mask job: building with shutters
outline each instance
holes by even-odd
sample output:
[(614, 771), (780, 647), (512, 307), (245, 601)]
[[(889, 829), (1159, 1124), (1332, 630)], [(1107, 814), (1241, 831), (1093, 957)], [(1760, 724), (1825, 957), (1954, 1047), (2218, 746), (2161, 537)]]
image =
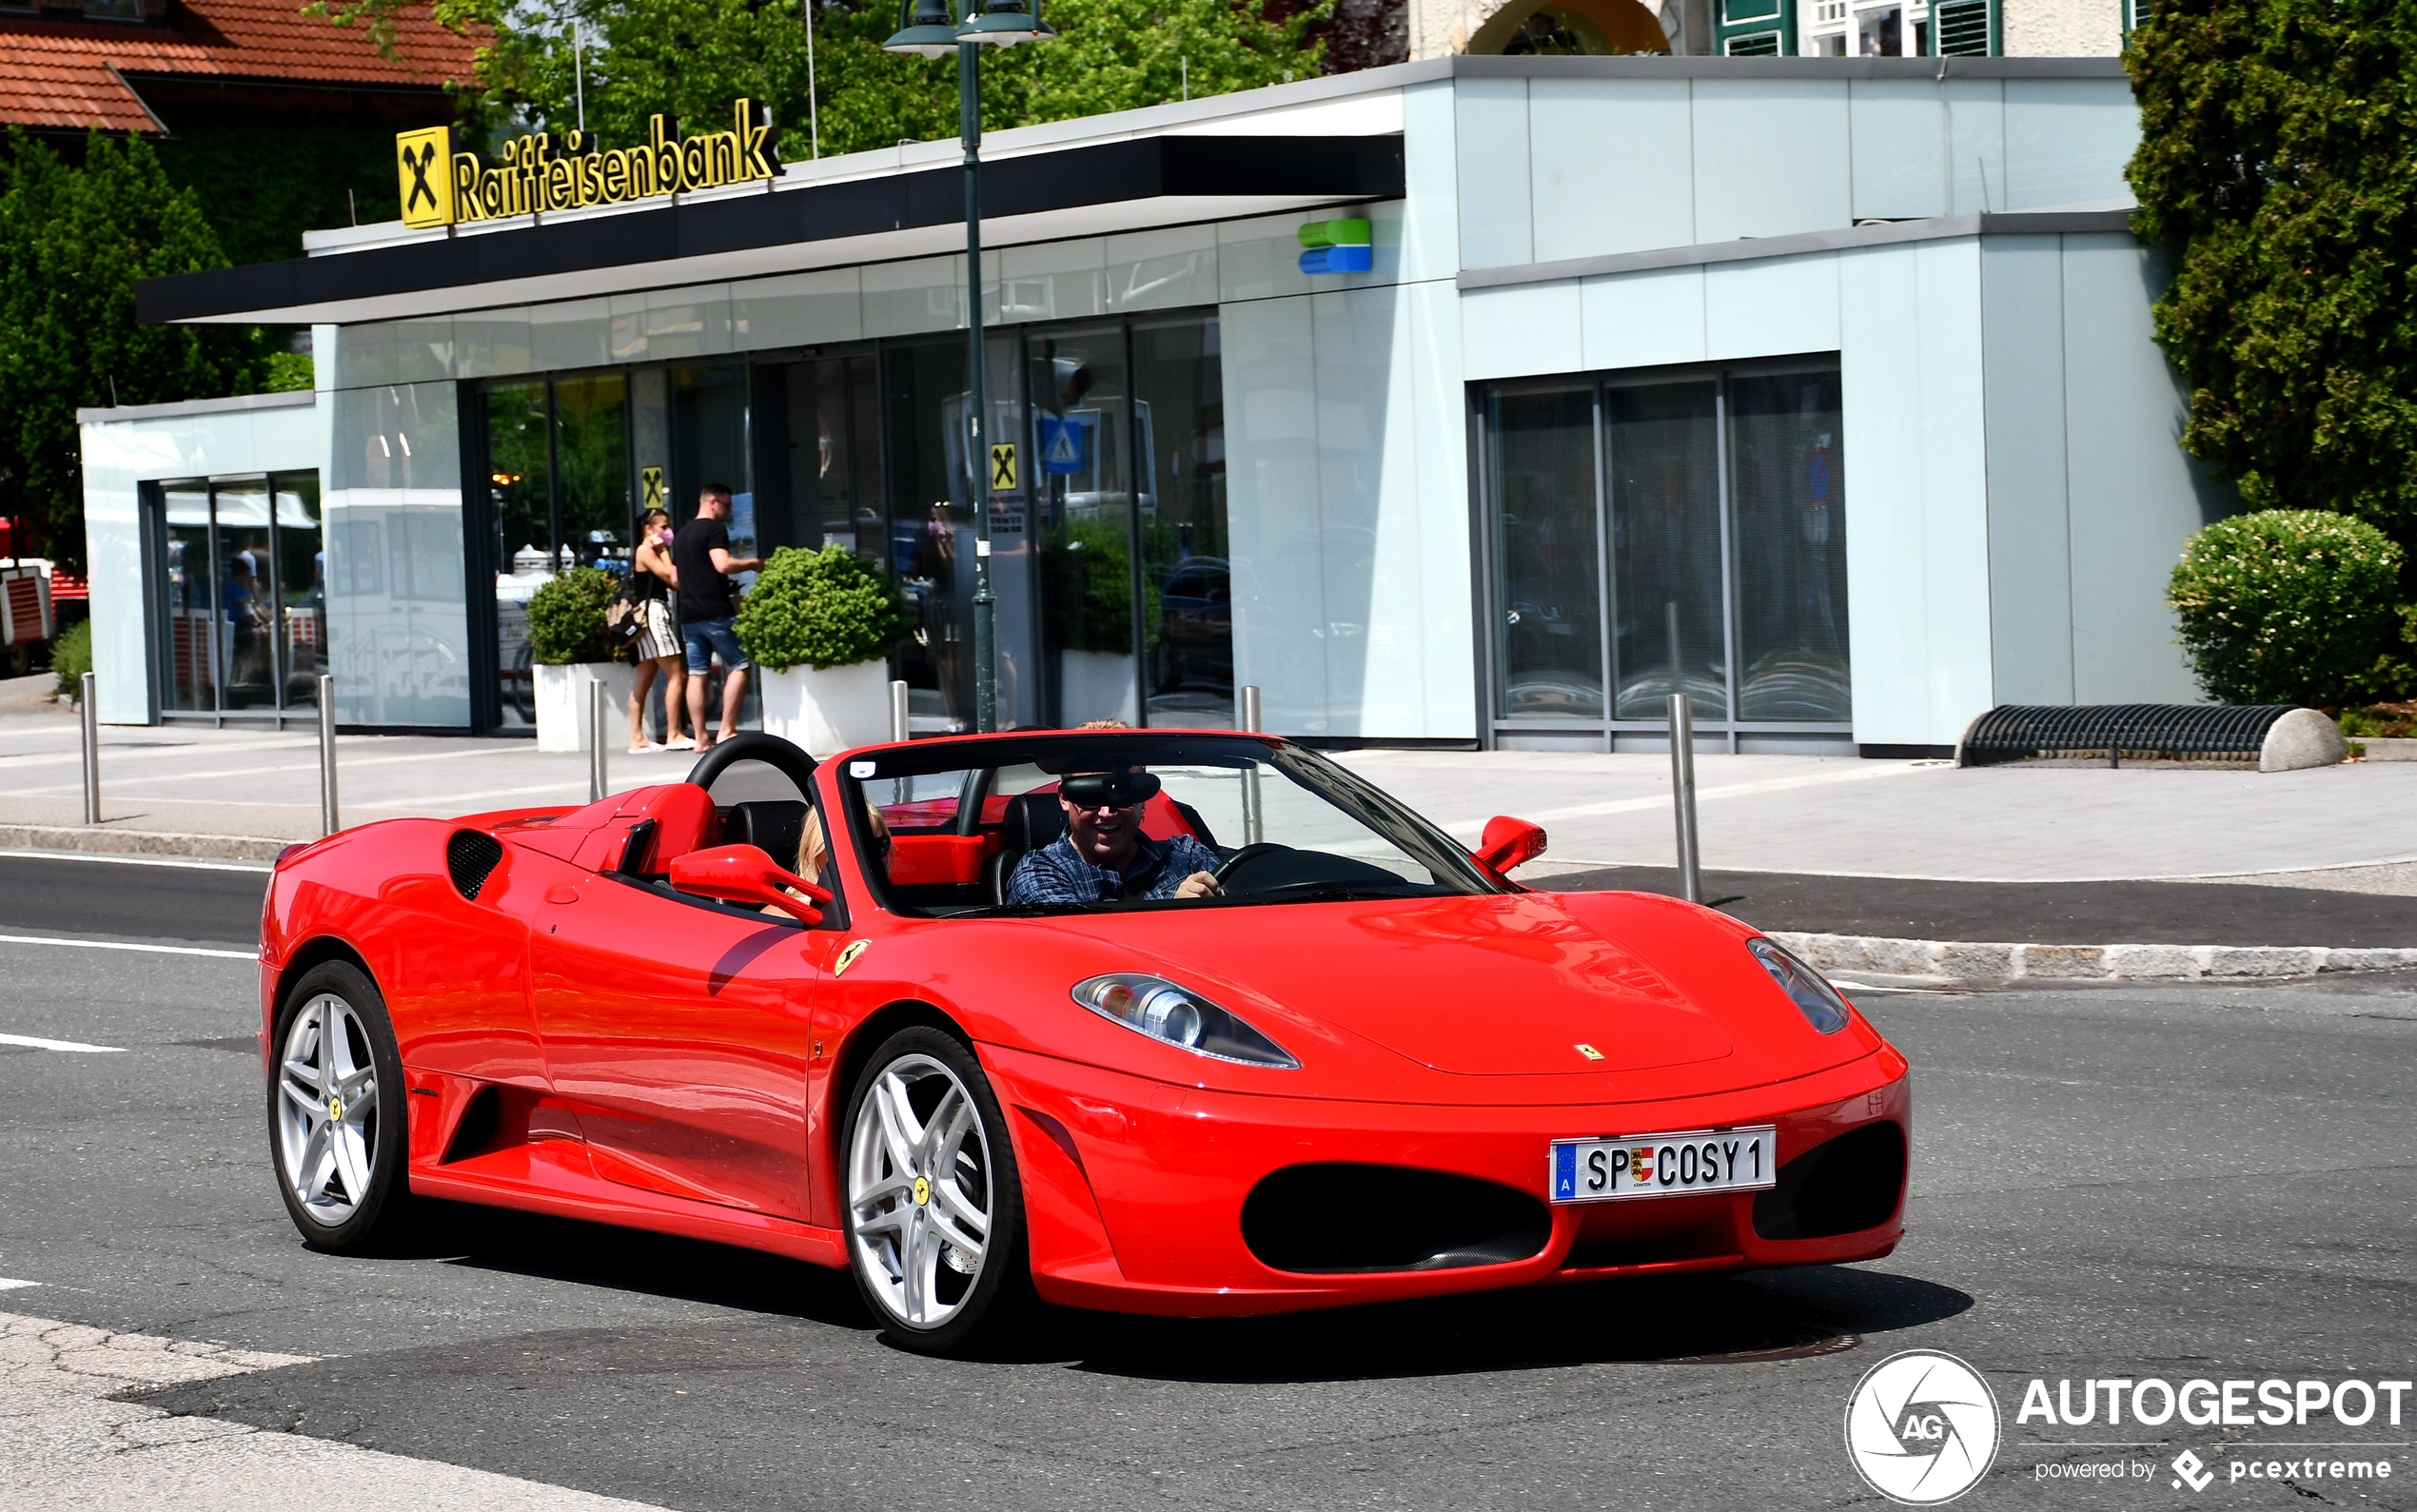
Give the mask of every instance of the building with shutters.
[[(2162, 593), (2184, 538), (2234, 503), (2175, 446), (2186, 400), (2151, 336), (2163, 265), (2128, 229), (2135, 109), (2114, 59), (1451, 57), (994, 135), (985, 146), (986, 438), (971, 445), (957, 147), (946, 141), (783, 167), (777, 179), (415, 229), (395, 224), (315, 233), (307, 259), (146, 283), (146, 320), (309, 323), (321, 355), (316, 394), (248, 408), (90, 416), (88, 508), (104, 718), (282, 718), (304, 661), (330, 670), (345, 726), (503, 732), (528, 727), (527, 593), (569, 563), (625, 564), (635, 511), (658, 498), (684, 518), (708, 481), (736, 490), (740, 549), (841, 545), (896, 580), (915, 619), (891, 658), (919, 732), (969, 722), (973, 502), (992, 507), (1004, 717), (1018, 725), (1228, 723), (1241, 685), (1260, 687), (1269, 729), (1319, 740), (1592, 749), (1655, 746), (1670, 693), (1686, 691), (1707, 749), (1889, 754), (1943, 750), (1990, 705), (2192, 699)], [(232, 659), (224, 584), (242, 576), (309, 624)]]

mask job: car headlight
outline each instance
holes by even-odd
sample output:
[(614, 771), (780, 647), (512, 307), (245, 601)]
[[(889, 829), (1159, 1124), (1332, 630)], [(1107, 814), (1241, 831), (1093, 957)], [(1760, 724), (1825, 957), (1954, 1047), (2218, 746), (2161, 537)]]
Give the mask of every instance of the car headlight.
[(1849, 1023), (1850, 1007), (1819, 974), (1768, 938), (1755, 937), (1745, 942), (1748, 949), (1818, 1031), (1825, 1034), (1837, 1032)]
[(1252, 1026), (1194, 992), (1160, 977), (1142, 973), (1110, 973), (1090, 977), (1071, 988), (1075, 1002), (1121, 1025), (1157, 1040), (1207, 1057), (1258, 1066), (1298, 1070), (1300, 1063)]

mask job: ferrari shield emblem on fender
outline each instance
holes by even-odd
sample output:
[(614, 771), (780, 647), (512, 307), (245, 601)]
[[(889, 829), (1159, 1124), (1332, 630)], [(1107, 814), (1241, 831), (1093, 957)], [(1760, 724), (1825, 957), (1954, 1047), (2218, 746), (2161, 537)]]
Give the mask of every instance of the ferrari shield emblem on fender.
[(832, 975), (835, 977), (843, 973), (863, 952), (869, 946), (870, 940), (860, 938), (851, 942), (842, 949), (836, 957), (832, 970)]

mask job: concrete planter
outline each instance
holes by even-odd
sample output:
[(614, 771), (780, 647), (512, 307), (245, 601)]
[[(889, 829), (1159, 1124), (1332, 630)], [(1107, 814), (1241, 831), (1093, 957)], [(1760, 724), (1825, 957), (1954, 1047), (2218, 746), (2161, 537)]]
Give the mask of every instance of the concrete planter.
[(781, 671), (757, 669), (763, 732), (787, 738), (819, 759), (852, 747), (886, 741), (890, 736), (890, 681), (886, 662), (875, 660), (823, 671), (803, 665)]
[(607, 750), (626, 745), (628, 698), (634, 684), (635, 667), (620, 662), (533, 666), (538, 748), (544, 752), (577, 752), (588, 749), (589, 686), (601, 681), (607, 688)]
[(1071, 726), (1097, 718), (1114, 718), (1130, 725), (1138, 724), (1136, 677), (1132, 657), (1115, 654), (1075, 651), (1059, 652), (1059, 707), (1064, 723)]

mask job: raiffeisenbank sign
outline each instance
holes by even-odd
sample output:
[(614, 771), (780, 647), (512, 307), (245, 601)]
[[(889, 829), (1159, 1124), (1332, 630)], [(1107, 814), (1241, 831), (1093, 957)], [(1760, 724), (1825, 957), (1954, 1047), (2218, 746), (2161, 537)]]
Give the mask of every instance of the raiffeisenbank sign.
[(772, 148), (774, 129), (750, 100), (738, 99), (733, 106), (733, 130), (678, 137), (664, 115), (652, 115), (648, 142), (639, 146), (601, 151), (591, 134), (573, 130), (559, 140), (548, 134), (528, 135), (508, 143), (501, 166), (487, 167), (474, 151), (454, 151), (449, 127), (435, 127), (397, 134), (398, 172), (404, 225), (424, 227), (627, 202), (777, 177), (779, 167)]

